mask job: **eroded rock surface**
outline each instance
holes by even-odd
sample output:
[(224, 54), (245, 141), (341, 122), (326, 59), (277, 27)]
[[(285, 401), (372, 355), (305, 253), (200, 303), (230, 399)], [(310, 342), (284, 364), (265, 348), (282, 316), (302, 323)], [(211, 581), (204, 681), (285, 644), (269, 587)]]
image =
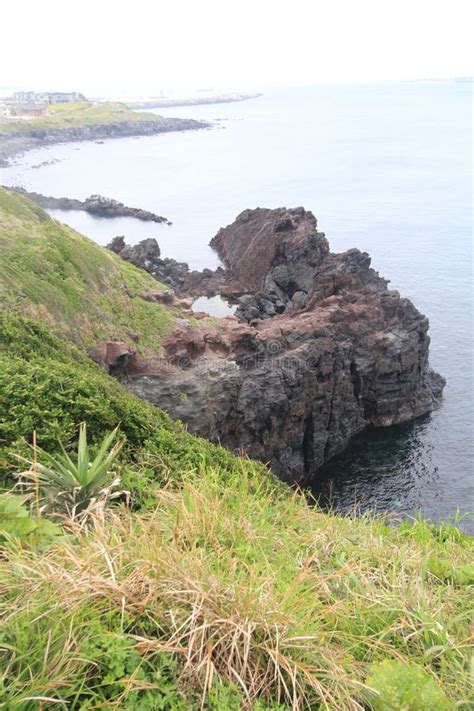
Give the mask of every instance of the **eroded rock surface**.
[[(317, 231), (315, 216), (302, 209), (246, 210), (229, 226), (221, 230), (211, 242), (226, 267), (210, 274), (183, 272), (182, 290), (188, 287), (190, 293), (224, 293), (239, 301), (239, 316), (215, 320), (180, 319), (174, 332), (163, 341), (164, 354), (145, 357), (108, 346), (98, 360), (118, 376), (129, 389), (187, 423), (189, 430), (234, 450), (241, 450), (270, 464), (274, 472), (287, 481), (304, 481), (323, 463), (346, 447), (351, 437), (369, 425), (386, 426), (410, 420), (435, 408), (440, 402), (445, 380), (430, 369), (428, 362), (428, 320), (370, 267), (370, 257), (356, 248), (341, 254), (331, 254), (324, 234)], [(152, 259), (160, 260), (159, 249)], [(141, 263), (150, 259), (147, 251)]]

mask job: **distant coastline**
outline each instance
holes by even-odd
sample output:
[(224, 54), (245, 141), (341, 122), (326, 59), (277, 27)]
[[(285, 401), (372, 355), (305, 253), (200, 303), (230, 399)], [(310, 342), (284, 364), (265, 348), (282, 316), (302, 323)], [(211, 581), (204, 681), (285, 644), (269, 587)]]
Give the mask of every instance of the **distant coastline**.
[(211, 127), (208, 123), (188, 118), (160, 117), (154, 114), (138, 113), (121, 104), (108, 102), (100, 105), (84, 105), (67, 112), (26, 120), (7, 119), (0, 122), (0, 166), (7, 166), (9, 158), (32, 149), (60, 143), (97, 140), (136, 136), (147, 136), (170, 132), (201, 129)]
[(262, 93), (231, 93), (227, 94), (221, 94), (209, 96), (182, 98), (161, 98), (151, 97), (148, 99), (137, 101), (124, 102), (127, 107), (131, 109), (135, 109), (158, 108), (217, 104), (226, 103), (239, 102), (260, 97)]

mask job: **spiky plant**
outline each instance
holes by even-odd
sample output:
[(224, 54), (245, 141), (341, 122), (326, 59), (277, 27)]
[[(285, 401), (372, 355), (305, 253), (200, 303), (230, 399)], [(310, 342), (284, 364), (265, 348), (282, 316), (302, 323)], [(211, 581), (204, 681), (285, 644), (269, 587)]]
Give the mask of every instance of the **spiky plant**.
[(104, 437), (94, 456), (87, 441), (87, 430), (86, 423), (81, 423), (79, 430), (77, 455), (73, 460), (61, 443), (62, 454), (52, 455), (40, 449), (35, 449), (33, 460), (26, 460), (30, 468), (17, 475), (20, 487), (28, 490), (32, 498), (37, 498), (43, 511), (67, 516), (72, 519), (85, 518), (93, 511), (104, 509), (111, 498), (119, 496), (120, 478), (113, 467), (123, 446), (123, 440), (117, 440), (118, 426)]

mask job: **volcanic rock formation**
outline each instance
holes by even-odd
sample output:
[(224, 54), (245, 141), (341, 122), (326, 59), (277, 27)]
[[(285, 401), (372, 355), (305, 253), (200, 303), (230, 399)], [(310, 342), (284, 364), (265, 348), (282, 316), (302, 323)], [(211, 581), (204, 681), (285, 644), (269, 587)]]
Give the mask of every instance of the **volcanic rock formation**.
[[(175, 331), (163, 341), (164, 355), (144, 357), (119, 344), (105, 344), (91, 354), (136, 393), (185, 422), (190, 431), (269, 463), (275, 473), (286, 481), (304, 482), (323, 463), (346, 447), (351, 437), (369, 425), (386, 426), (410, 420), (434, 409), (440, 402), (445, 380), (428, 367), (428, 320), (406, 299), (387, 287), (387, 281), (370, 267), (370, 256), (354, 248), (342, 254), (331, 254), (324, 234), (318, 231), (315, 217), (302, 208), (246, 210), (211, 241), (226, 268), (202, 273), (182, 271), (181, 293), (222, 293), (239, 302), (239, 318), (231, 317), (215, 320), (180, 319)], [(118, 252), (130, 260), (143, 246), (129, 253)], [(147, 258), (134, 259), (145, 266)]]

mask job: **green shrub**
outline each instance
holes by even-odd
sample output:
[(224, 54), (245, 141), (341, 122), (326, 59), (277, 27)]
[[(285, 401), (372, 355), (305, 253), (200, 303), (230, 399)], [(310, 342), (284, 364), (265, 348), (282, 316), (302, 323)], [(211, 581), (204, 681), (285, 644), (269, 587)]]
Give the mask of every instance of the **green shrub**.
[(407, 664), (399, 661), (386, 659), (382, 662), (372, 666), (371, 672), (366, 682), (377, 694), (371, 695), (370, 700), (375, 711), (448, 711), (454, 708), (453, 704), (448, 700), (434, 678), (430, 675), (418, 664)]
[(432, 554), (428, 559), (426, 566), (427, 571), (432, 575), (436, 577), (439, 581), (459, 586), (474, 586), (474, 564), (466, 563), (456, 567), (451, 560), (445, 558), (438, 555)]
[(39, 516), (33, 516), (25, 504), (25, 497), (11, 494), (4, 494), (0, 496), (0, 544), (13, 539), (18, 539), (31, 542), (57, 536), (62, 534), (61, 529), (46, 518)]

